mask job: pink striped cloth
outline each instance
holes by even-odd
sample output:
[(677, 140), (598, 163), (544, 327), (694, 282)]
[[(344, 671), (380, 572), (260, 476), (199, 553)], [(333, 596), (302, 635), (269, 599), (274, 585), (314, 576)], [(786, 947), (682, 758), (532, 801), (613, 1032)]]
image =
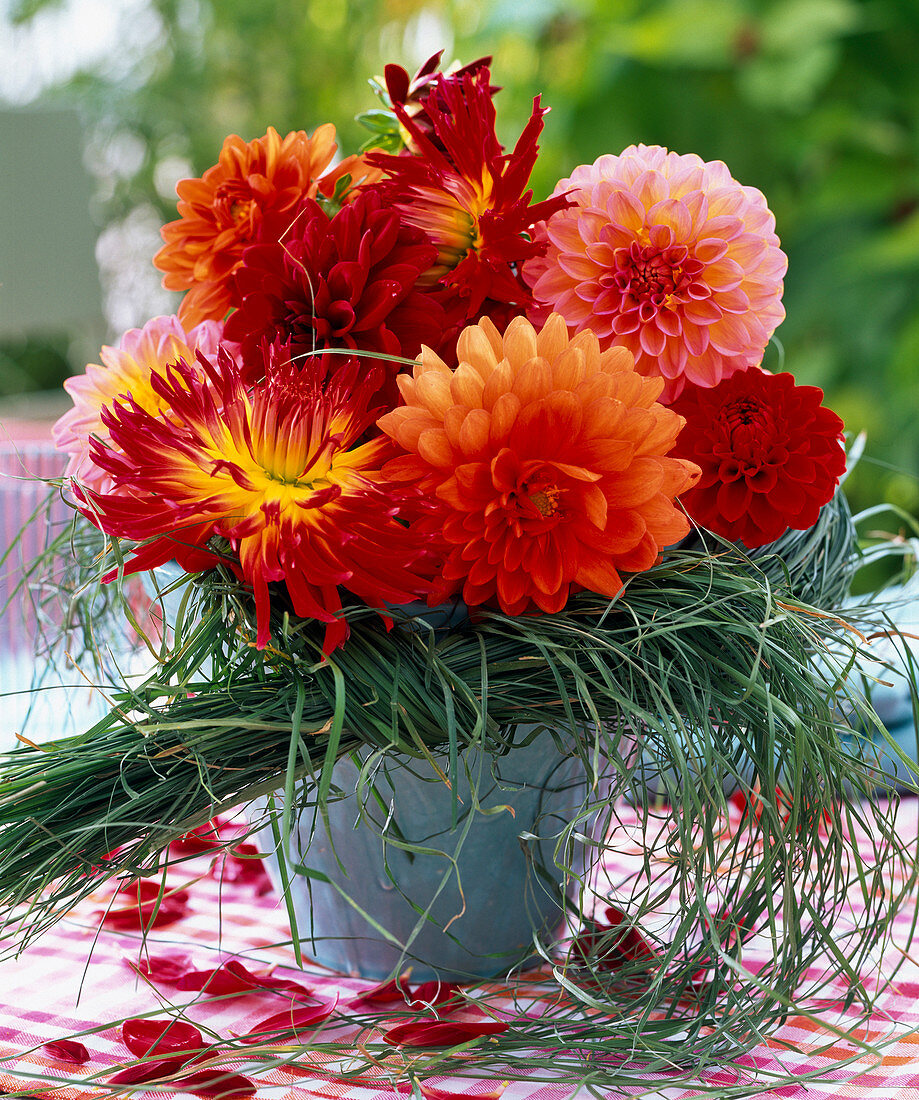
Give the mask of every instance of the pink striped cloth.
[[(350, 1003), (370, 985), (307, 963), (301, 970), (295, 962), (284, 908), (268, 887), (257, 860), (215, 861), (206, 853), (171, 869), (166, 883), (184, 891), (176, 918), (146, 934), (102, 925), (101, 913), (126, 905), (113, 883), (82, 903), (17, 958), (0, 963), (0, 1092), (68, 1100), (111, 1095), (105, 1083), (135, 1059), (125, 1043), (120, 1021), (146, 1015), (157, 1020), (179, 1019), (196, 1025), (221, 1069), (247, 1076), (258, 1096), (292, 1100), (316, 1096), (336, 1100), (392, 1100), (399, 1095), (382, 1067), (378, 1078), (345, 1079), (331, 1062), (305, 1046), (278, 1049), (283, 1065), (253, 1064), (233, 1039), (290, 1003), (288, 991), (263, 988), (215, 999), (198, 992), (180, 992), (166, 981), (147, 981), (136, 969), (144, 960), (154, 969), (163, 963), (205, 971), (234, 960), (250, 971), (312, 987), (311, 1004), (337, 1000), (337, 1006), (316, 1036), (380, 1044), (372, 1028), (355, 1024)], [(897, 918), (892, 945), (860, 976), (868, 988), (877, 989), (884, 974), (899, 965), (896, 981), (879, 993), (876, 1012), (867, 1025), (851, 1031), (856, 1018), (827, 1012), (819, 1022), (810, 1013), (819, 1006), (801, 1005), (766, 1041), (736, 1063), (703, 1073), (695, 1087), (650, 1076), (640, 1095), (685, 1100), (698, 1096), (738, 1095), (803, 1100), (843, 1097), (859, 1100), (919, 1099), (919, 935), (909, 910)], [(538, 1015), (541, 1003), (560, 995), (547, 971), (529, 971), (514, 984), (488, 986), (482, 1003), (513, 1024), (523, 1011)], [(504, 1095), (507, 1100), (566, 1100), (574, 1090), (542, 1078), (519, 1060)], [(447, 1093), (484, 1096), (500, 1082), (459, 1077), (424, 1081)], [(624, 841), (611, 852), (606, 869), (612, 882), (641, 863), (639, 847)], [(919, 802), (907, 798), (898, 810), (904, 837), (916, 837)], [(165, 1079), (156, 1086), (137, 1085), (138, 1095), (181, 1098), (192, 1094)], [(85, 1048), (86, 1060), (78, 1065), (62, 1059), (68, 1048), (46, 1045), (73, 1039)], [(607, 1092), (610, 1098), (640, 1093)], [(864, 857), (870, 854), (869, 838), (864, 838)], [(868, 1054), (858, 1040), (875, 1048)]]
[[(72, 514), (48, 479), (62, 476), (68, 457), (56, 451), (50, 438), (50, 425), (44, 423), (2, 421), (0, 425), (0, 560), (0, 617), (0, 654), (32, 649), (36, 636), (36, 598), (33, 589), (20, 586), (24, 568), (45, 550), (54, 534), (60, 531)], [(50, 512), (43, 509), (50, 502)]]

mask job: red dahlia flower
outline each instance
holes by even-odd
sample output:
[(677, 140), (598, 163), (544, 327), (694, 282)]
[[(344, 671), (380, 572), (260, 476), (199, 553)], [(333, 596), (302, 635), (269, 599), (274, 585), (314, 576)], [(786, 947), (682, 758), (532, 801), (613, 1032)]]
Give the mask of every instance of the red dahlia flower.
[(821, 405), (823, 394), (820, 388), (796, 385), (791, 373), (771, 374), (756, 368), (737, 373), (713, 388), (687, 386), (672, 407), (687, 419), (672, 453), (699, 464), (703, 474), (696, 485), (680, 497), (690, 516), (699, 525), (731, 541), (739, 541), (751, 549), (776, 540), (788, 529), (804, 530), (815, 524), (821, 507), (832, 498), (847, 462), (842, 442), (843, 422), (835, 413)]
[(534, 607), (551, 614), (562, 610), (572, 590), (585, 589), (611, 597), (622, 587), (620, 571), (641, 572), (657, 562), (660, 549), (683, 538), (690, 524), (673, 499), (692, 484), (699, 471), (690, 463), (668, 456), (683, 420), (655, 400), (663, 383), (636, 374), (631, 356), (622, 348), (601, 353), (595, 336), (587, 331), (570, 340), (563, 318), (553, 314), (539, 333), (522, 317), (515, 318), (502, 336), (487, 318), (463, 330), (458, 342), (459, 365), (454, 372), (426, 347), (412, 376), (397, 379), (405, 404), (382, 417), (378, 424), (408, 453), (386, 464), (386, 475), (416, 484), (435, 509), (429, 521), (446, 543), (448, 556), (434, 600), (460, 590), (467, 605), (495, 603), (513, 616)]
[(668, 404), (688, 382), (711, 387), (733, 372), (759, 363), (769, 338), (784, 316), (781, 298), (787, 261), (776, 236), (774, 218), (759, 190), (736, 183), (722, 162), (704, 162), (696, 154), (679, 155), (660, 147), (639, 145), (580, 167), (557, 185), (555, 193), (568, 193), (571, 203), (539, 229), (538, 238), (549, 246), (544, 255), (528, 262), (524, 274), (538, 306), (529, 313), (536, 322), (553, 310), (564, 315), (573, 332), (587, 328), (596, 333), (602, 347), (623, 346), (632, 351), (638, 372), (667, 380), (661, 399)]
[[(329, 348), (351, 349), (413, 359), (423, 344), (437, 343), (443, 324), (442, 309), (414, 288), (419, 276), (434, 261), (435, 251), (419, 230), (400, 224), (398, 212), (385, 208), (379, 194), (368, 189), (330, 218), (316, 202), (307, 199), (284, 228), (266, 220), (266, 239), (246, 250), (243, 263), (234, 275), (234, 295), (239, 307), (227, 320), (225, 338), (241, 342), (244, 360), (258, 361), (258, 349), (263, 342), (282, 342), (295, 359)], [(392, 375), (400, 369), (400, 363), (386, 365)], [(326, 356), (331, 370), (337, 362)], [(273, 233), (281, 228), (280, 240)]]
[(116, 451), (94, 440), (94, 461), (109, 472), (116, 487), (109, 495), (74, 487), (84, 513), (109, 535), (145, 542), (127, 564), (128, 573), (154, 567), (175, 558), (186, 571), (196, 572), (217, 562), (207, 542), (215, 535), (227, 539), (238, 557), (237, 575), (254, 587), (259, 648), (269, 643), (269, 583), (284, 582), (295, 613), (327, 623), (325, 648), (328, 653), (347, 638), (348, 625), (341, 617), (340, 585), (372, 607), (412, 601), (428, 587), (412, 570), (424, 552), (417, 535), (398, 522), (398, 499), (379, 471), (391, 451), (389, 441), (381, 435), (359, 444), (372, 422), (369, 385), (358, 380), (354, 369), (341, 371), (322, 388), (313, 372), (273, 363), (265, 381), (249, 393), (234, 362), (224, 354), (216, 365), (200, 357), (203, 376), (181, 361), (150, 381), (178, 422), (153, 417), (132, 400), (119, 401), (103, 416)]
[(516, 268), (526, 260), (544, 253), (546, 245), (528, 239), (536, 223), (568, 205), (562, 195), (531, 206), (532, 192), (525, 190), (538, 150), (537, 140), (546, 111), (535, 98), (532, 114), (512, 153), (505, 154), (495, 134), (495, 109), (492, 101), (489, 70), (484, 67), (457, 80), (440, 77), (424, 104), (434, 136), (430, 138), (400, 105), (394, 110), (418, 151), (417, 157), (368, 153), (368, 160), (389, 176), (380, 185), (388, 204), (397, 210), (404, 223), (420, 228), (437, 249), (436, 257), (421, 280), (445, 307), (451, 326), (435, 349), (450, 355), (458, 327), (498, 309), (527, 307), (533, 299)]

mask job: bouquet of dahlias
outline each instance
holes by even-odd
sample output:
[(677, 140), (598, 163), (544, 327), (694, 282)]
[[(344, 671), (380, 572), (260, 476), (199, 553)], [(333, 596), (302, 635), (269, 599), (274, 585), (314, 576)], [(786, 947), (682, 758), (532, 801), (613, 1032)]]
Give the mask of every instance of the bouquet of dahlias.
[[(65, 487), (82, 525), (105, 536), (99, 583), (117, 585), (140, 571), (183, 594), (149, 675), (116, 691), (111, 713), (83, 737), (9, 753), (2, 767), (0, 895), (9, 919), (29, 900), (28, 939), (107, 874), (152, 874), (170, 842), (231, 806), (308, 779), (320, 811), (336, 793), (332, 768), (348, 753), (438, 760), (450, 790), (468, 746), (500, 759), (518, 725), (562, 730), (591, 779), (573, 831), (600, 812), (605, 824), (587, 841), (599, 850), (625, 799), (646, 844), (674, 852), (666, 890), (683, 908), (657, 936), (649, 981), (646, 929), (663, 887), (648, 882), (603, 925), (588, 876), (559, 862), (580, 884), (582, 928), (556, 969), (567, 992), (593, 1008), (613, 1005), (626, 1046), (693, 1058), (742, 1046), (782, 1015), (809, 967), (845, 974), (878, 943), (914, 878), (914, 858), (896, 839), (889, 783), (841, 716), (846, 709), (884, 736), (856, 681), (868, 611), (840, 612), (859, 556), (840, 485), (846, 466), (842, 421), (822, 403), (821, 391), (761, 365), (782, 311), (785, 259), (763, 194), (734, 180), (725, 164), (639, 144), (576, 169), (539, 203), (527, 188), (546, 111), (538, 101), (513, 151), (498, 142), (489, 59), (443, 74), (436, 56), (416, 76), (387, 65), (367, 151), (338, 160), (333, 127), (226, 141), (213, 168), (178, 185), (178, 219), (163, 227), (164, 246), (154, 259), (168, 289), (184, 292), (176, 316), (152, 319), (66, 384), (75, 406), (56, 424), (56, 443), (71, 456)], [(753, 981), (737, 983), (744, 933), (756, 927), (773, 945)], [(854, 887), (867, 897), (864, 925), (841, 932), (832, 925)], [(876, 838), (876, 860), (865, 865), (846, 825), (864, 820)], [(725, 831), (732, 802), (743, 806), (742, 825)]]

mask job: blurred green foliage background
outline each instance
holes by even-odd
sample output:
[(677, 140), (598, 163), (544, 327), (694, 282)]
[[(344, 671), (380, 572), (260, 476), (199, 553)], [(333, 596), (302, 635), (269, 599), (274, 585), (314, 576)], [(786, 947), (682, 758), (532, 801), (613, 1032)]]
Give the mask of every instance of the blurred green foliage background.
[[(493, 54), (501, 138), (512, 145), (538, 92), (551, 107), (532, 184), (539, 199), (575, 166), (637, 141), (726, 161), (735, 178), (766, 193), (790, 262), (785, 297), (787, 316), (765, 365), (791, 369), (801, 381), (821, 385), (851, 431), (869, 433), (868, 454), (848, 483), (855, 508), (884, 499), (919, 512), (919, 4), (913, 0), (297, 0), (148, 0), (149, 41), (135, 56), (77, 74), (45, 92), (45, 100), (76, 104), (84, 117), (94, 154), (105, 167), (97, 176), (99, 226), (124, 222), (141, 212), (158, 222), (175, 217), (174, 181), (212, 165), (228, 131), (251, 139), (272, 125), (282, 132), (334, 121), (347, 152), (367, 138), (352, 116), (375, 104), (366, 79), (394, 60), (412, 69), (443, 45), (446, 61)], [(23, 26), (64, 0), (13, 0), (10, 19)], [(27, 368), (29, 349), (0, 348), (0, 377)]]

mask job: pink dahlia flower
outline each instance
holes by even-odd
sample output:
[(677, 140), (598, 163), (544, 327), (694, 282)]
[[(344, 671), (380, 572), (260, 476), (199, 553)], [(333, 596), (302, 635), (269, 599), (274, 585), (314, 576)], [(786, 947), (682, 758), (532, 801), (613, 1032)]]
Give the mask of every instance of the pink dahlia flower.
[(151, 415), (160, 416), (163, 412), (161, 399), (151, 386), (151, 374), (163, 375), (167, 366), (181, 359), (195, 369), (197, 350), (212, 358), (215, 354), (223, 333), (223, 322), (206, 321), (186, 331), (175, 316), (158, 316), (149, 321), (140, 329), (130, 329), (122, 338), (118, 347), (103, 346), (101, 353), (102, 364), (88, 364), (84, 374), (66, 380), (64, 385), (75, 406), (57, 420), (52, 430), (56, 447), (71, 455), (66, 474), (100, 493), (112, 487), (110, 476), (92, 461), (90, 447), (91, 435), (107, 443), (111, 437), (102, 419), (103, 408), (112, 406), (114, 399), (129, 397)]
[(538, 230), (537, 240), (547, 241), (547, 252), (526, 262), (523, 273), (537, 304), (530, 314), (538, 324), (553, 310), (562, 314), (573, 332), (589, 329), (597, 334), (602, 348), (621, 345), (632, 351), (638, 372), (666, 379), (661, 402), (675, 399), (687, 381), (709, 388), (736, 371), (759, 364), (768, 340), (785, 315), (781, 302), (787, 258), (780, 248), (773, 217), (760, 191), (736, 183), (723, 162), (704, 162), (696, 154), (678, 155), (659, 146), (638, 145), (580, 167), (556, 186), (555, 195), (567, 192), (572, 205), (553, 214)]

